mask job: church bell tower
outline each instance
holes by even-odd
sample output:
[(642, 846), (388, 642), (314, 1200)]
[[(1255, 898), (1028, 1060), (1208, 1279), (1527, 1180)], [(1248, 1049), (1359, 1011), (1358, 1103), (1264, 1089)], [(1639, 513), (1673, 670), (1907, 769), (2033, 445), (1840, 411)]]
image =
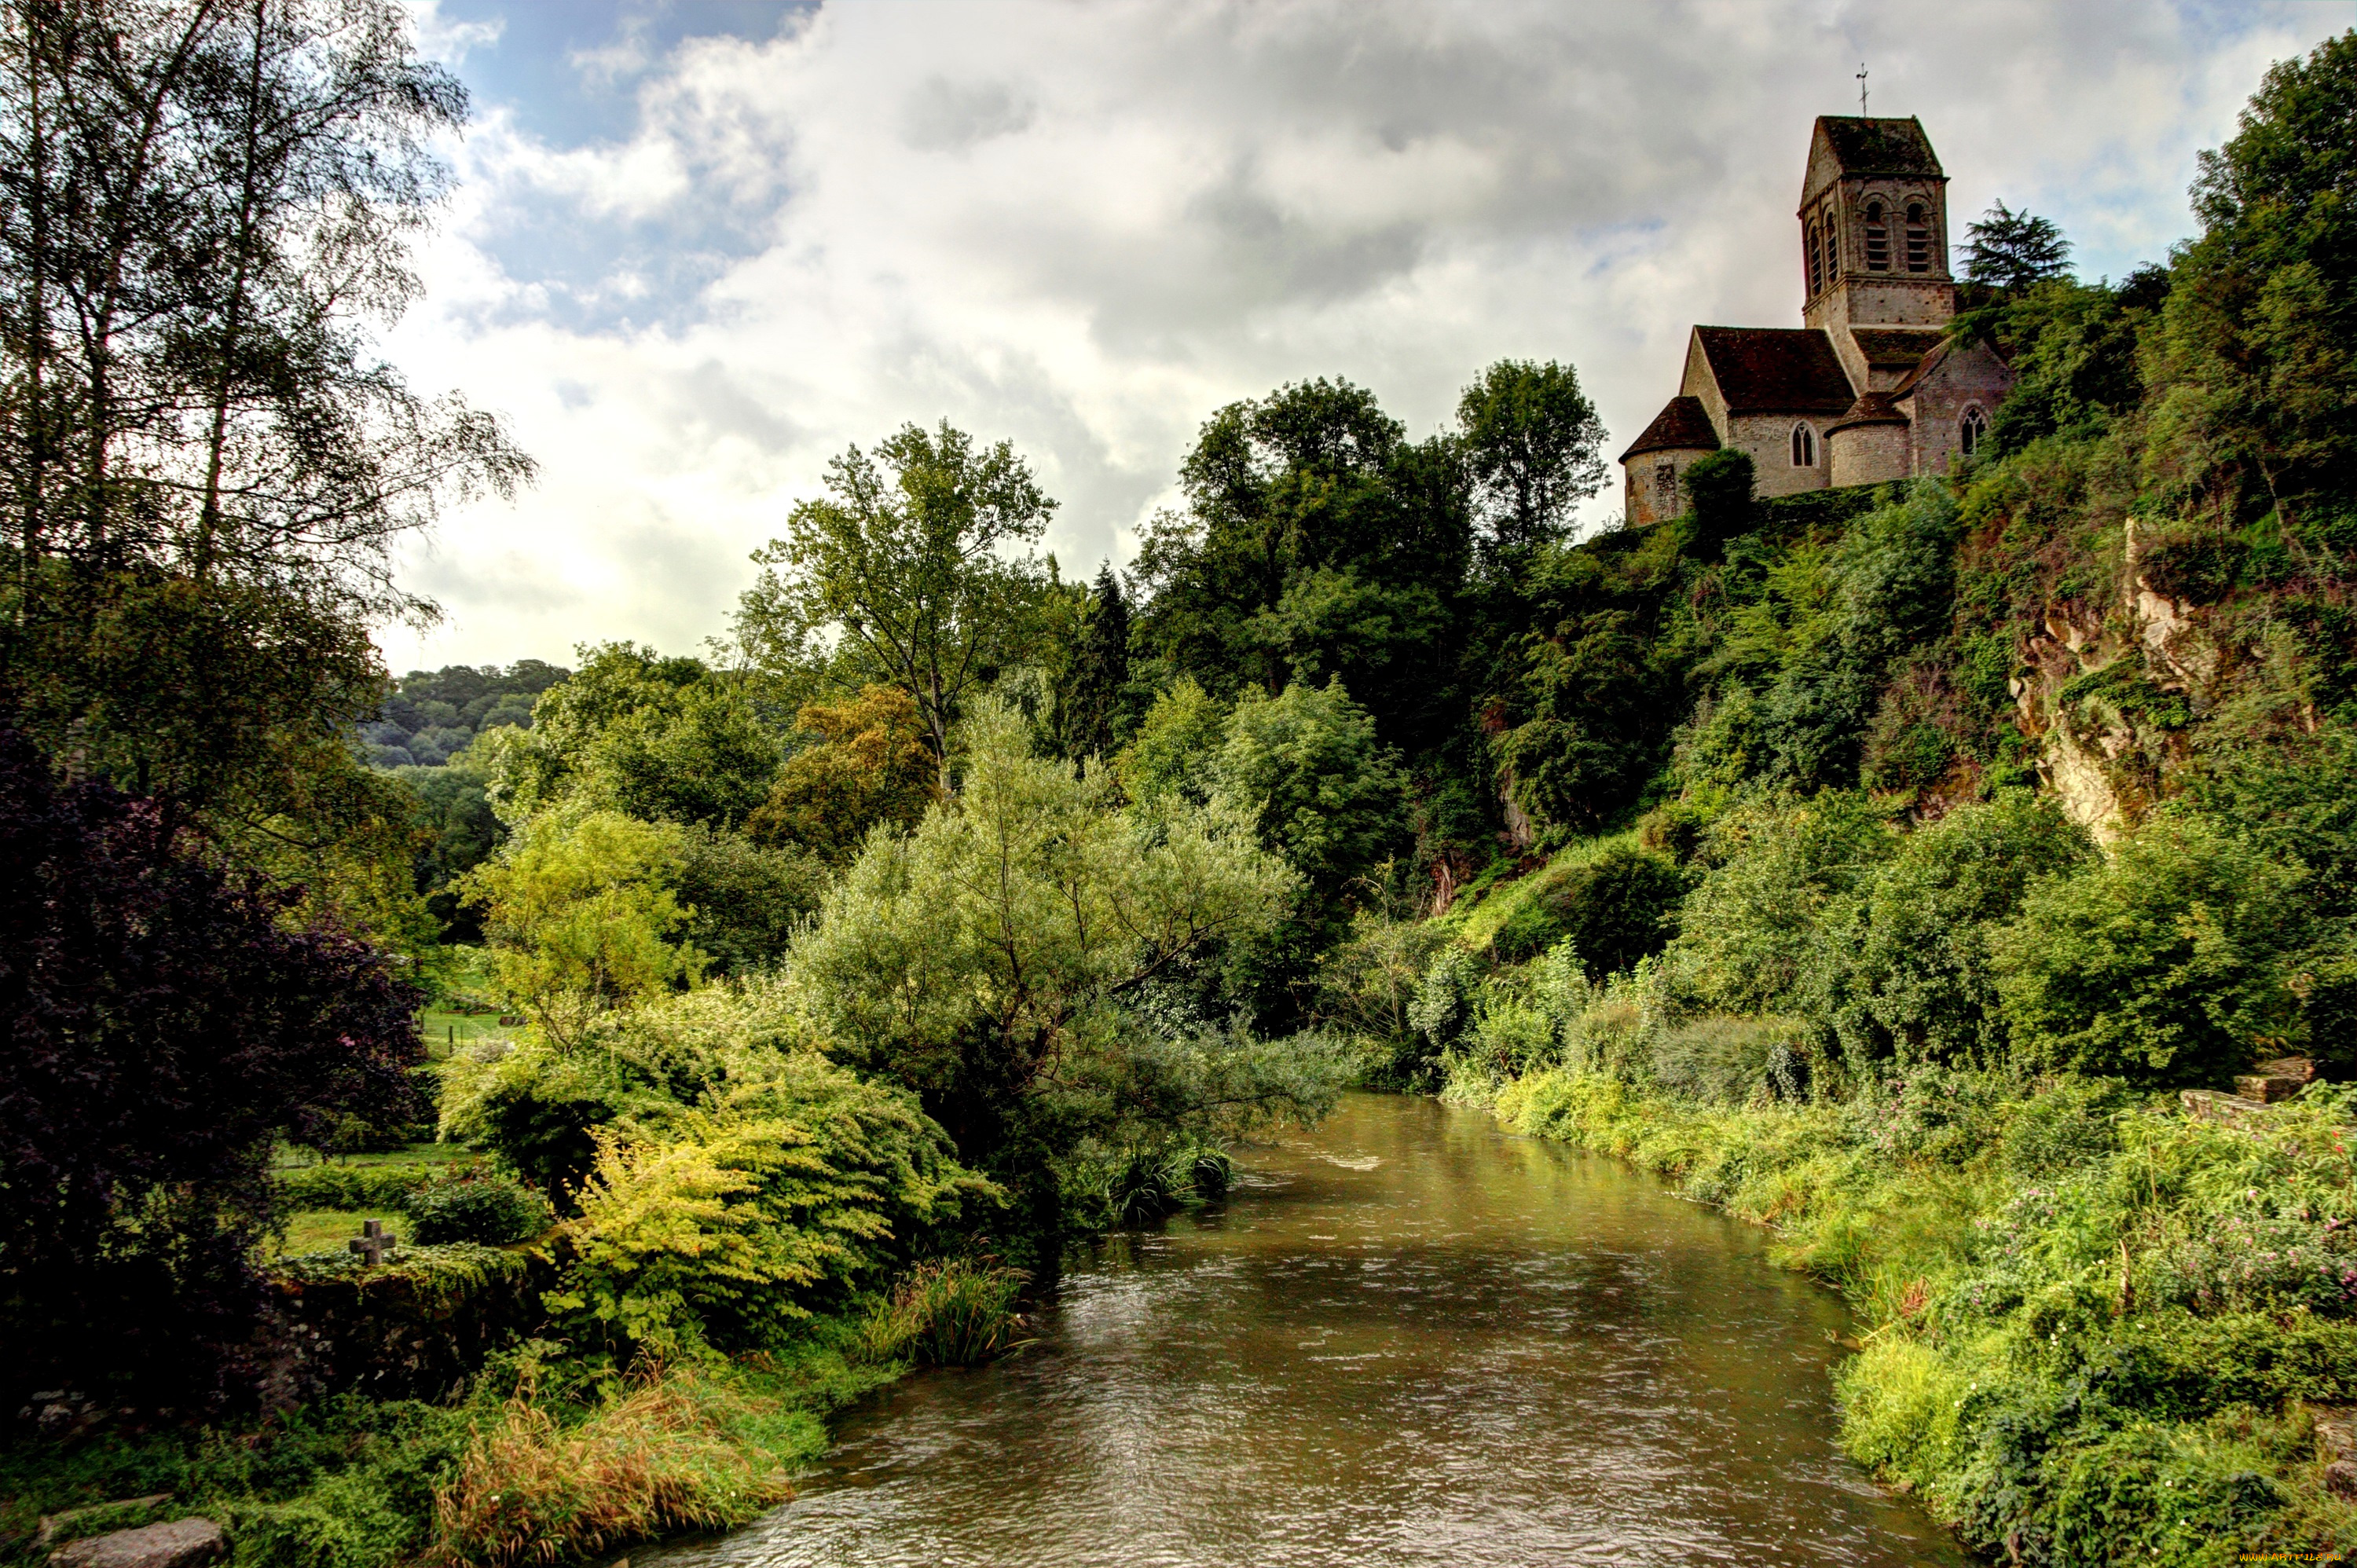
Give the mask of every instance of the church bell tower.
[(1872, 380), (1852, 340), (1855, 328), (1937, 329), (1955, 314), (1955, 286), (1949, 264), (1945, 175), (1917, 119), (1821, 116), (1815, 122), (1798, 216), (1802, 236), (1805, 323), (1830, 335), (1861, 389)]

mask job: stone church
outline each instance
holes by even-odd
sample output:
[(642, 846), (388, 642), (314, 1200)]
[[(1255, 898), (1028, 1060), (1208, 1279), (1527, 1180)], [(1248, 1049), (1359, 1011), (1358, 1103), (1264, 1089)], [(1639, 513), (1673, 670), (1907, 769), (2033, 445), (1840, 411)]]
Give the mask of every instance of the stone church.
[(1799, 210), (1805, 325), (1799, 328), (1697, 326), (1692, 329), (1677, 394), (1622, 456), (1627, 525), (1652, 523), (1683, 511), (1681, 478), (1691, 462), (1723, 447), (1741, 448), (1754, 460), (1757, 493), (1767, 497), (1946, 472), (1953, 457), (1975, 451), (2013, 378), (1993, 349), (1950, 341), (1941, 328), (1956, 313), (1943, 169), (1917, 119), (1824, 116), (1815, 122)]

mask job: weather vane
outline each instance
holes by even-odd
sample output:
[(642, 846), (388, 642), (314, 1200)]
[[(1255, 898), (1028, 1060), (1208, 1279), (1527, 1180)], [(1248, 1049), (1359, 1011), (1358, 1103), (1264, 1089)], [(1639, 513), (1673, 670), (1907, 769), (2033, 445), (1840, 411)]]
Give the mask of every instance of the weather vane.
[(1867, 105), (1867, 71), (1865, 62), (1861, 61), (1860, 69), (1856, 77), (1860, 85), (1860, 118), (1868, 117)]

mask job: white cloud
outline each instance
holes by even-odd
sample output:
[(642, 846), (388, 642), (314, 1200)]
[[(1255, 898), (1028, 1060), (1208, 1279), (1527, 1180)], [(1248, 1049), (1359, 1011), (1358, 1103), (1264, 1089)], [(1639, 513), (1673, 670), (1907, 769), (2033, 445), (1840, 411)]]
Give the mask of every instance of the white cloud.
[[(1203, 5), (1012, 3), (827, 7), (768, 43), (700, 38), (637, 66), (637, 129), (617, 144), (550, 147), (494, 110), (459, 155), (467, 186), (425, 262), (431, 292), (393, 345), (418, 386), (454, 386), (511, 417), (544, 478), (515, 508), (487, 504), (452, 520), (414, 571), (451, 618), (427, 639), (388, 638), (394, 664), (565, 656), (576, 639), (629, 636), (681, 650), (718, 630), (752, 570), (745, 561), (845, 445), (945, 416), (983, 436), (1013, 438), (1064, 506), (1050, 541), (1071, 572), (1130, 550), (1201, 420), (1222, 403), (1318, 373), (1362, 381), (1419, 435), (1439, 424), (1479, 367), (1505, 354), (1573, 361), (1622, 441), (1670, 394), (1690, 322), (1797, 323), (1792, 211), (1812, 116), (1854, 111), (1857, 60), (1871, 63), (1876, 113), (1920, 114), (1947, 165), (1956, 229), (1999, 195), (2061, 220), (2091, 271), (2118, 274), (2181, 236), (2195, 149), (2220, 142), (2268, 61), (2303, 49), (2338, 24), (2321, 6), (2250, 10), (2222, 37), (2213, 19), (2135, 4), (1850, 5), (1705, 0), (1644, 6), (1340, 1)], [(615, 260), (592, 277), (544, 276), (522, 212), (574, 234), (613, 234)], [(682, 298), (647, 263), (670, 244), (706, 263)]]

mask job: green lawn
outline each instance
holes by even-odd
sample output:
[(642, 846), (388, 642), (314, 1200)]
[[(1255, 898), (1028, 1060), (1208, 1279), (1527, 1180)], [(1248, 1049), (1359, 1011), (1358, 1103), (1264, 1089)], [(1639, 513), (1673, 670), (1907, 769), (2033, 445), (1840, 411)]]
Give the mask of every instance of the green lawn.
[(440, 1060), (456, 1049), (485, 1041), (513, 1041), (522, 1038), (522, 1029), (500, 1026), (497, 1015), (481, 1013), (468, 1014), (431, 1006), (421, 1014), (421, 1028), (430, 1058)]

